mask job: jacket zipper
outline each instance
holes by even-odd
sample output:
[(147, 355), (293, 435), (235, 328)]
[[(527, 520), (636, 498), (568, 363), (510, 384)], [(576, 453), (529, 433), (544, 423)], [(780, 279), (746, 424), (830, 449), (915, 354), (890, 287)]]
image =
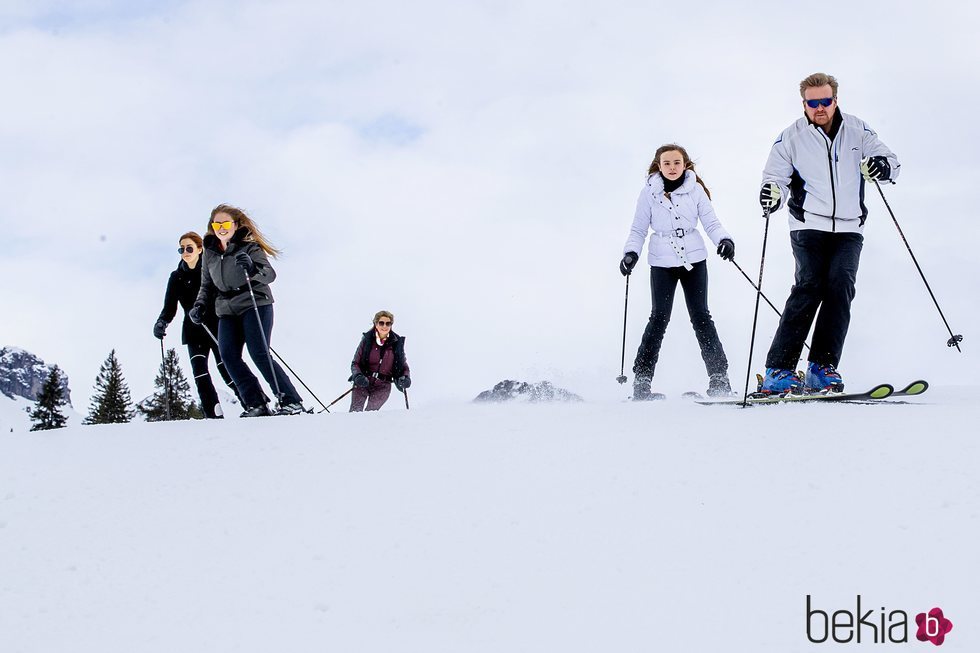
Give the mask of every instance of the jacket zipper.
[(832, 195), (832, 213), (831, 217), (832, 221), (832, 232), (836, 232), (836, 191), (834, 177), (832, 150), (833, 143), (826, 134), (823, 134), (822, 129), (817, 127), (821, 132), (827, 143), (828, 162)]

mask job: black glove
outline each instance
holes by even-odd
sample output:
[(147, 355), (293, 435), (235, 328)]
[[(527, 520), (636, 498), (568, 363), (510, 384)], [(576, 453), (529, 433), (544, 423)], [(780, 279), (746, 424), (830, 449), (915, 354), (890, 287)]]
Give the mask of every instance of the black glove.
[(781, 203), (781, 192), (778, 185), (773, 182), (768, 182), (761, 187), (759, 199), (763, 209), (771, 213), (777, 211)]
[(717, 254), (724, 260), (729, 261), (734, 259), (735, 253), (735, 244), (731, 239), (725, 238), (727, 239), (722, 239), (717, 248)]
[(256, 267), (254, 262), (249, 255), (248, 252), (243, 250), (234, 255), (236, 263), (246, 274), (250, 276), (254, 275)]
[(882, 156), (875, 156), (863, 160), (861, 164), (861, 171), (866, 181), (874, 181), (876, 180), (885, 181), (889, 180), (891, 170), (890, 165), (886, 157)]
[(624, 277), (630, 275), (638, 260), (638, 255), (633, 252), (627, 252), (621, 261), (620, 266), (620, 271)]
[(353, 377), (353, 383), (355, 387), (364, 388), (368, 387), (370, 382), (367, 376), (361, 373), (356, 373)]
[(160, 319), (155, 322), (153, 329), (153, 336), (158, 339), (162, 339), (165, 337), (167, 324), (164, 320)]
[(195, 304), (188, 313), (188, 316), (192, 323), (199, 325), (202, 324), (204, 317), (206, 313), (204, 306), (201, 304)]
[(411, 380), (409, 376), (404, 375), (395, 380), (396, 389), (403, 391), (411, 386)]

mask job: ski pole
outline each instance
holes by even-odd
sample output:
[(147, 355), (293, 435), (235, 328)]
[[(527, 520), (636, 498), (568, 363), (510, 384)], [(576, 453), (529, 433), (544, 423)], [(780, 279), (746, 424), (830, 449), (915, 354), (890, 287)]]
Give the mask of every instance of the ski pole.
[(217, 339), (215, 336), (203, 321), (200, 325), (206, 332), (215, 344), (217, 347), (219, 344)]
[(757, 290), (749, 356), (747, 368), (742, 407), (748, 406), (747, 399), (756, 332), (760, 300), (762, 293), (762, 286), (769, 225), (770, 212), (770, 208), (764, 208), (764, 215), (765, 222), (764, 231), (764, 236), (760, 261), (759, 281), (756, 287)]
[(623, 336), (622, 350), (621, 363), (621, 373), (616, 380), (621, 384), (626, 384), (627, 378), (624, 373), (627, 322), (628, 312), (628, 301), (629, 281), (631, 274), (626, 274), (625, 291), (624, 313)]
[(889, 213), (921, 277), (923, 282), (933, 301), (950, 335), (949, 339), (946, 343), (948, 347), (954, 347), (962, 353), (959, 343), (963, 340), (963, 336), (959, 334), (954, 334), (940, 307), (938, 302), (901, 228), (898, 221), (888, 202), (878, 181), (874, 180), (875, 185), (878, 190)]
[(165, 406), (165, 415), (167, 421), (171, 421), (171, 402), (169, 384), (168, 371), (167, 369), (163, 337), (160, 341), (162, 368), (161, 370), (164, 378), (166, 403)]
[(258, 323), (260, 333), (267, 355), (271, 374), (275, 388), (277, 400), (281, 408), (282, 402), (282, 394), (279, 385), (271, 350), (261, 319), (248, 271), (243, 269), (248, 287), (251, 299)]
[(406, 388), (402, 390), (402, 391), (404, 395), (406, 410), (410, 410), (409, 404), (409, 400), (407, 390), (407, 388)]
[(353, 386), (329, 404), (327, 406), (325, 409), (329, 413), (329, 407), (337, 403), (353, 391), (354, 387)]
[[(734, 259), (731, 259), (731, 263), (737, 268), (754, 289), (760, 292), (761, 296), (766, 302), (776, 313), (781, 319), (782, 313), (777, 308), (768, 298), (764, 293), (761, 293), (756, 285), (746, 273), (738, 264)], [(809, 350), (810, 348), (808, 343), (804, 342), (804, 346)]]
[(320, 399), (317, 396), (303, 381), (280, 355), (270, 345), (270, 350), (289, 371), (296, 379), (313, 397), (326, 411), (326, 407)]

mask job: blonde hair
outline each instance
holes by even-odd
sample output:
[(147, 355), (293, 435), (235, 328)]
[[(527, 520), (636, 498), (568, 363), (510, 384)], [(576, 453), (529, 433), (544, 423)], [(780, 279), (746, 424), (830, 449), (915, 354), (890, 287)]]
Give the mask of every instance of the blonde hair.
[(249, 231), (249, 235), (245, 238), (246, 242), (255, 242), (264, 250), (267, 255), (273, 258), (277, 258), (282, 252), (268, 241), (255, 224), (242, 209), (226, 204), (220, 204), (211, 211), (210, 218), (207, 228), (207, 234), (212, 235), (215, 233), (211, 225), (217, 214), (224, 213), (230, 216), (241, 227), (246, 227)]
[(392, 313), (386, 310), (381, 310), (376, 313), (373, 319), (372, 324), (376, 324), (381, 317), (387, 317), (393, 324), (394, 320), (394, 317)]
[(675, 151), (679, 152), (682, 156), (685, 166), (685, 171), (690, 170), (695, 176), (696, 181), (702, 186), (709, 200), (711, 199), (711, 194), (704, 182), (697, 174), (694, 165), (685, 149), (674, 143), (663, 145), (656, 150), (654, 159), (650, 165), (647, 176), (655, 174), (660, 172), (660, 158), (665, 152)]
[(800, 91), (801, 97), (805, 99), (805, 90), (808, 88), (814, 88), (829, 85), (832, 90), (832, 95), (835, 99), (838, 94), (838, 82), (833, 76), (823, 73), (818, 72), (810, 75), (800, 82)]

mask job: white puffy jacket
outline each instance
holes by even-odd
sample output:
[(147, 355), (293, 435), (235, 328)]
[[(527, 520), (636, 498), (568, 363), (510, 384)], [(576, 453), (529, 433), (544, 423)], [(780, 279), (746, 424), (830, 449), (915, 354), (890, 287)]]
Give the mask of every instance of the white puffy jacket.
[(623, 253), (633, 252), (639, 255), (648, 232), (652, 231), (649, 241), (648, 262), (651, 267), (683, 267), (690, 269), (693, 264), (707, 259), (705, 243), (696, 227), (700, 219), (710, 240), (717, 246), (724, 239), (732, 239), (716, 216), (709, 199), (692, 171), (686, 171), (683, 183), (666, 198), (663, 180), (659, 172), (649, 176), (638, 198), (635, 215)]
[(763, 183), (776, 182), (790, 211), (790, 230), (809, 229), (837, 232), (861, 232), (868, 211), (864, 204), (865, 181), (860, 171), (860, 162), (864, 157), (885, 156), (891, 168), (890, 179), (895, 180), (900, 172), (900, 164), (894, 153), (878, 139), (877, 134), (861, 119), (836, 111), (833, 125), (838, 129), (833, 139), (804, 116), (782, 132), (773, 146), (763, 174)]

